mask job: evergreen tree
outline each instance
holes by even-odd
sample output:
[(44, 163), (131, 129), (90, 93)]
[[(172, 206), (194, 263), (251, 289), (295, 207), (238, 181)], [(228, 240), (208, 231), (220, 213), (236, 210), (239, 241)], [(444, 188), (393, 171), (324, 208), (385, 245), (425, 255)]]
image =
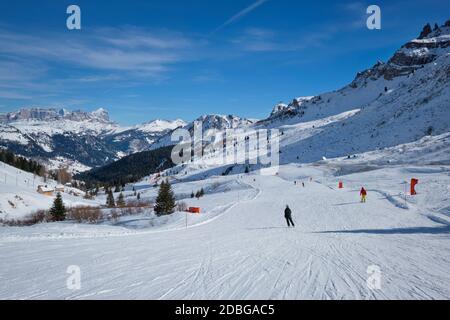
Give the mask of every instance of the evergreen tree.
[(50, 210), (50, 214), (52, 218), (53, 221), (64, 221), (65, 219), (65, 214), (66, 210), (60, 193), (57, 193), (57, 195)]
[(43, 176), (43, 172), (45, 171), (45, 168), (37, 162), (32, 160), (29, 160), (23, 157), (14, 155), (14, 154), (6, 150), (0, 149), (0, 161), (25, 171), (33, 173), (38, 175)]
[(115, 188), (114, 192), (117, 193), (121, 191), (119, 185), (116, 185)]
[(248, 174), (250, 170), (248, 166), (246, 166), (245, 171), (246, 174)]
[(157, 198), (156, 197), (155, 213), (159, 216), (165, 215), (169, 215), (173, 213), (176, 206), (175, 201), (174, 195), (170, 184), (168, 180), (167, 181), (163, 181), (160, 186)]
[(193, 198), (195, 197), (195, 195), (193, 191), (192, 192), (190, 197)]
[(111, 208), (115, 207), (115, 202), (113, 194), (111, 190), (109, 190), (108, 193), (106, 203), (107, 207)]
[(205, 193), (204, 194), (204, 190), (205, 189), (201, 188), (200, 193), (200, 197), (203, 197)]
[(121, 192), (117, 201), (117, 206), (119, 207), (123, 207), (125, 206), (125, 202), (123, 193)]
[(137, 192), (137, 200), (140, 200), (140, 196), (141, 197), (139, 192), (138, 194)]

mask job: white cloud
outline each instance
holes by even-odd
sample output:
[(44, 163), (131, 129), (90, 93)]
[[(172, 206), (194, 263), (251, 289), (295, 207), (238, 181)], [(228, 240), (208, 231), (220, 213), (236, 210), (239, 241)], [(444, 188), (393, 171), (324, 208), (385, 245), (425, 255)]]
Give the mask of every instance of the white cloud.
[(167, 70), (171, 64), (184, 61), (193, 56), (190, 52), (193, 48), (192, 41), (181, 35), (168, 32), (151, 32), (134, 28), (108, 28), (78, 35), (64, 34), (51, 34), (36, 36), (25, 35), (0, 30), (0, 53), (16, 58), (19, 57), (39, 60), (39, 61), (68, 63), (73, 67), (82, 67), (95, 70), (126, 71), (131, 73), (135, 72), (141, 75), (156, 76)]

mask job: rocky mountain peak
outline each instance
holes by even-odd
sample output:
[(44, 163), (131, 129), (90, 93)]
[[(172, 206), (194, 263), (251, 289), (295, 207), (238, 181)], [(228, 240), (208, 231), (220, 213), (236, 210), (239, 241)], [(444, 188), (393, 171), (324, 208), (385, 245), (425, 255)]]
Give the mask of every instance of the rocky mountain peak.
[(428, 22), (424, 27), (419, 36), (418, 39), (424, 39), (426, 37), (433, 31), (430, 24)]
[(101, 120), (108, 122), (110, 121), (109, 114), (107, 110), (103, 108), (100, 108), (90, 113), (98, 119)]
[(448, 52), (447, 48), (450, 46), (450, 28), (446, 25), (450, 22), (448, 20), (443, 26), (436, 26), (433, 30), (429, 23), (424, 27), (418, 38), (410, 41), (404, 45), (391, 57), (387, 63), (378, 62), (371, 68), (357, 74), (355, 81), (350, 86), (356, 87), (370, 79), (377, 79), (382, 77), (388, 81), (400, 76), (405, 76), (414, 72), (418, 69), (436, 60), (436, 58)]
[(31, 107), (28, 108), (23, 108), (18, 111), (16, 111), (0, 114), (0, 122), (4, 123), (8, 123), (22, 121), (39, 121), (50, 122), (64, 120), (77, 121), (75, 122), (88, 121), (110, 123), (108, 112), (102, 108), (92, 112), (87, 112), (80, 110), (72, 111), (62, 108), (53, 108)]

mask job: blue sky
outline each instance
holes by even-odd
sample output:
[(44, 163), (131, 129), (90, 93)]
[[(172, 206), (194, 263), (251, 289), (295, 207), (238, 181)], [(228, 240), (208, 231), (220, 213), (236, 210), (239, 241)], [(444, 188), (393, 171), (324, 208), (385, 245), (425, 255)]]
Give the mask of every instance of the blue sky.
[[(52, 0), (30, 1), (17, 0), (0, 2), (0, 113), (28, 106), (46, 106), (91, 110), (101, 107), (108, 109), (112, 119), (123, 124), (134, 124), (157, 118), (192, 120), (198, 116), (209, 113), (234, 114), (251, 118), (262, 118), (268, 115), (275, 104), (281, 101), (288, 102), (295, 97), (313, 95), (340, 88), (352, 80), (357, 72), (371, 66), (378, 60), (387, 60), (398, 47), (418, 35), (425, 22), (442, 24), (449, 18), (450, 4), (448, 0), (408, 1), (381, 1), (375, 2), (349, 1), (239, 0), (176, 0), (56, 1)], [(382, 30), (371, 31), (366, 28), (366, 8), (371, 4), (380, 5), (382, 12)], [(75, 3), (81, 7), (81, 30), (70, 31), (66, 27), (66, 7)]]

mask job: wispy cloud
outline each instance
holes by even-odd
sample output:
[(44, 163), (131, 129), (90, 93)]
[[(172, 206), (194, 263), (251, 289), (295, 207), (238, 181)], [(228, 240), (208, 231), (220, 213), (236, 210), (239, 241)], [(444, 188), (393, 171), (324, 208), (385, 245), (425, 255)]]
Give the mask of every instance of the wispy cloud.
[(69, 63), (73, 66), (82, 67), (95, 70), (101, 70), (135, 72), (141, 75), (155, 76), (167, 70), (170, 65), (190, 58), (189, 50), (192, 46), (190, 40), (179, 34), (146, 31), (135, 28), (117, 28), (113, 29), (101, 29), (82, 36), (74, 36), (66, 34), (53, 34), (46, 36), (31, 36), (0, 30), (0, 54), (10, 55), (14, 57), (26, 57), (40, 60), (40, 61)]
[(21, 93), (8, 90), (0, 90), (0, 98), (14, 100), (31, 100), (32, 98), (32, 96)]
[(246, 28), (242, 34), (235, 38), (230, 41), (241, 49), (245, 51), (257, 52), (278, 51), (283, 51), (287, 49), (286, 44), (277, 43), (275, 35), (277, 35), (272, 31), (267, 29), (257, 28)]
[(239, 35), (231, 40), (231, 43), (235, 45), (240, 50), (248, 52), (260, 53), (269, 52), (283, 52), (296, 51), (323, 46), (329, 39), (333, 37), (336, 31), (332, 28), (325, 28), (314, 30), (310, 32), (290, 32), (280, 33), (268, 29), (258, 28), (247, 28)]
[(85, 33), (57, 33), (49, 31), (22, 33), (0, 26), (0, 99), (13, 100), (54, 101), (59, 98), (74, 95), (76, 91), (85, 88), (109, 86), (109, 88), (128, 87), (145, 83), (159, 83), (169, 78), (177, 64), (199, 59), (195, 53), (201, 42), (181, 33), (168, 30), (150, 30), (131, 26), (110, 28), (98, 28)]
[(219, 31), (227, 26), (232, 24), (247, 15), (251, 12), (255, 10), (259, 7), (265, 3), (269, 1), (270, 0), (258, 0), (252, 4), (234, 15), (224, 23), (214, 30), (213, 33), (215, 33)]
[(337, 9), (342, 11), (346, 13), (347, 19), (351, 20), (348, 25), (352, 29), (360, 29), (366, 27), (366, 18), (367, 20), (366, 10), (369, 5), (361, 1), (355, 1), (353, 2), (341, 3), (337, 5)]
[(205, 70), (200, 73), (194, 76), (192, 80), (197, 83), (210, 83), (215, 82), (215, 83), (219, 82), (223, 82), (224, 80), (223, 76), (217, 71), (215, 70)]

